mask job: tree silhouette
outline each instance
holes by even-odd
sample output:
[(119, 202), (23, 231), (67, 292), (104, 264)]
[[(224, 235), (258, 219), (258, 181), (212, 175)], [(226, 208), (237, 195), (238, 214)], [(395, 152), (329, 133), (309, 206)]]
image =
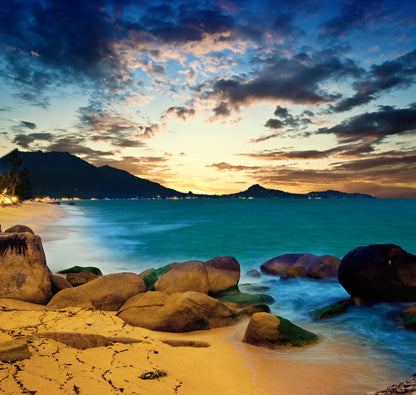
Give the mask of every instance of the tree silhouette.
[(18, 148), (8, 153), (7, 158), (10, 166), (9, 170), (4, 171), (0, 178), (0, 188), (3, 192), (4, 189), (10, 196), (17, 196), (21, 200), (26, 199), (31, 197), (31, 188), (28, 169), (25, 168), (21, 169), (22, 161), (18, 156)]

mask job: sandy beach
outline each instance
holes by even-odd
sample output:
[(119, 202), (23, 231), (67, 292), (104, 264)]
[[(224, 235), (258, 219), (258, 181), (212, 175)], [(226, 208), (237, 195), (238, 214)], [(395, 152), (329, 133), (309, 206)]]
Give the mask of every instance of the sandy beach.
[[(29, 340), (30, 358), (10, 363), (0, 362), (0, 393), (9, 394), (28, 393), (49, 394), (191, 394), (360, 394), (385, 387), (397, 379), (386, 370), (384, 375), (376, 377), (372, 374), (376, 363), (360, 362), (360, 356), (364, 351), (352, 348), (347, 339), (321, 339), (319, 344), (301, 349), (290, 349), (275, 351), (264, 350), (241, 342), (247, 322), (241, 322), (236, 326), (181, 334), (152, 331), (128, 325), (113, 312), (79, 309), (75, 308), (49, 311), (43, 306), (0, 298), (0, 342), (22, 339)], [(0, 222), (3, 230), (17, 223), (29, 226), (35, 231), (44, 231), (50, 222), (66, 213), (58, 206), (41, 203), (25, 203), (17, 207), (0, 208)], [(101, 335), (110, 340), (108, 345), (82, 349), (76, 348), (76, 341), (64, 343), (55, 334), (63, 334), (79, 340), (81, 334)]]

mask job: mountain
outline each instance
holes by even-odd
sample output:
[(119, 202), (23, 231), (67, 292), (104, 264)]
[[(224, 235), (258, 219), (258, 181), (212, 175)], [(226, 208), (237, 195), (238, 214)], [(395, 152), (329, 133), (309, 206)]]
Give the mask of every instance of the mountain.
[[(19, 152), (17, 157), (23, 161), (21, 167), (29, 169), (29, 176), (34, 196), (57, 198), (66, 197), (78, 197), (82, 199), (97, 198), (144, 198), (160, 196), (164, 198), (171, 197), (182, 197), (187, 195), (156, 183), (134, 176), (125, 171), (108, 166), (96, 167), (77, 157), (66, 152)], [(7, 155), (0, 159), (0, 172), (8, 169)]]
[[(21, 168), (29, 169), (29, 177), (33, 195), (38, 198), (48, 196), (52, 198), (73, 197), (84, 199), (96, 198), (100, 199), (107, 198), (111, 199), (142, 198), (151, 198), (155, 197), (168, 198), (176, 197), (181, 198), (226, 199), (251, 198), (284, 199), (314, 199), (337, 198), (372, 198), (374, 196), (356, 193), (347, 193), (331, 190), (319, 192), (311, 192), (307, 194), (295, 194), (277, 190), (265, 188), (257, 184), (250, 187), (245, 191), (233, 194), (215, 195), (186, 194), (163, 186), (145, 179), (134, 176), (127, 172), (107, 165), (101, 167), (97, 167), (67, 152), (24, 152), (18, 151), (17, 155), (22, 162)], [(11, 168), (7, 156), (0, 158), (0, 173)]]
[(268, 189), (263, 187), (258, 184), (254, 184), (245, 191), (229, 195), (224, 195), (233, 198), (257, 198), (280, 199), (319, 199), (336, 198), (340, 199), (361, 198), (374, 198), (373, 196), (365, 194), (355, 193), (348, 193), (331, 190), (316, 192), (312, 192), (305, 194), (297, 194), (285, 192), (280, 190)]

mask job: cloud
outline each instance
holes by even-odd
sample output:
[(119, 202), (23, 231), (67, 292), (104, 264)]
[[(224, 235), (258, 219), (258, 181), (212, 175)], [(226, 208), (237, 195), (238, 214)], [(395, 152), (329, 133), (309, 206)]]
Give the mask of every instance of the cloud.
[(410, 134), (415, 134), (416, 130), (416, 102), (407, 108), (400, 109), (390, 106), (381, 106), (378, 111), (374, 112), (364, 113), (350, 118), (333, 127), (318, 129), (317, 134), (333, 134), (341, 141), (355, 141), (365, 139), (371, 139), (378, 142), (387, 136), (393, 135)]
[(333, 157), (344, 158), (354, 158), (361, 157), (365, 154), (373, 153), (374, 149), (370, 143), (358, 143), (354, 144), (341, 145), (325, 150), (296, 150), (278, 151), (266, 150), (256, 153), (250, 153), (238, 154), (241, 156), (271, 161), (292, 160), (313, 160)]
[(21, 121), (20, 124), (20, 126), (26, 128), (31, 129), (33, 129), (31, 130), (36, 129), (36, 124), (31, 122), (25, 121)]
[(42, 133), (20, 134), (16, 135), (12, 141), (15, 144), (25, 149), (27, 149), (31, 148), (30, 145), (34, 142), (41, 140), (42, 141), (49, 141), (52, 139), (53, 135), (49, 133), (44, 132)]
[(354, 29), (361, 29), (378, 20), (386, 18), (389, 14), (383, 7), (383, 1), (381, 0), (364, 1), (358, 0), (351, 0), (353, 1), (341, 2), (341, 7), (340, 14), (328, 20), (320, 26), (321, 30), (321, 36), (326, 37), (340, 39), (345, 38)]
[(304, 53), (300, 53), (290, 58), (284, 57), (273, 57), (264, 62), (264, 67), (250, 77), (244, 78), (242, 76), (229, 79), (218, 79), (199, 87), (201, 97), (207, 99), (215, 99), (219, 103), (213, 112), (218, 113), (219, 105), (223, 109), (222, 113), (226, 113), (243, 105), (248, 105), (261, 101), (274, 101), (281, 100), (296, 104), (313, 104), (328, 103), (336, 100), (341, 97), (340, 93), (328, 91), (323, 88), (323, 83), (342, 78), (357, 77), (361, 71), (351, 60), (338, 58), (333, 52), (322, 52), (311, 56)]
[(195, 109), (193, 108), (181, 106), (174, 106), (169, 108), (166, 112), (166, 116), (171, 116), (181, 120), (186, 121), (189, 117), (193, 117), (195, 114)]
[(146, 124), (132, 120), (122, 114), (115, 112), (114, 113), (104, 108), (102, 104), (93, 101), (87, 106), (78, 109), (79, 119), (79, 128), (94, 135), (94, 140), (98, 141), (101, 134), (103, 140), (109, 141), (113, 138), (116, 145), (123, 146), (140, 146), (140, 143), (134, 143), (134, 141), (148, 139), (159, 132), (161, 129), (160, 125), (154, 123)]
[(369, 72), (364, 74), (364, 76), (353, 84), (356, 93), (351, 97), (340, 100), (337, 104), (329, 106), (330, 111), (341, 112), (349, 110), (360, 105), (366, 104), (378, 98), (382, 92), (402, 88), (408, 88), (415, 83), (416, 77), (416, 49), (393, 60), (386, 61), (379, 65), (372, 65)]

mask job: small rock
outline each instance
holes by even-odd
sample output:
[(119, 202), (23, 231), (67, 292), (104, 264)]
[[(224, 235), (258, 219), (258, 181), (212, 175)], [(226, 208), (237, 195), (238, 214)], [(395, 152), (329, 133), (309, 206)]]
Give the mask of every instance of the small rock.
[(24, 340), (19, 339), (17, 340), (13, 340), (2, 342), (0, 342), (0, 361), (5, 362), (12, 362), (25, 359), (30, 358), (31, 354), (29, 350), (27, 342)]

